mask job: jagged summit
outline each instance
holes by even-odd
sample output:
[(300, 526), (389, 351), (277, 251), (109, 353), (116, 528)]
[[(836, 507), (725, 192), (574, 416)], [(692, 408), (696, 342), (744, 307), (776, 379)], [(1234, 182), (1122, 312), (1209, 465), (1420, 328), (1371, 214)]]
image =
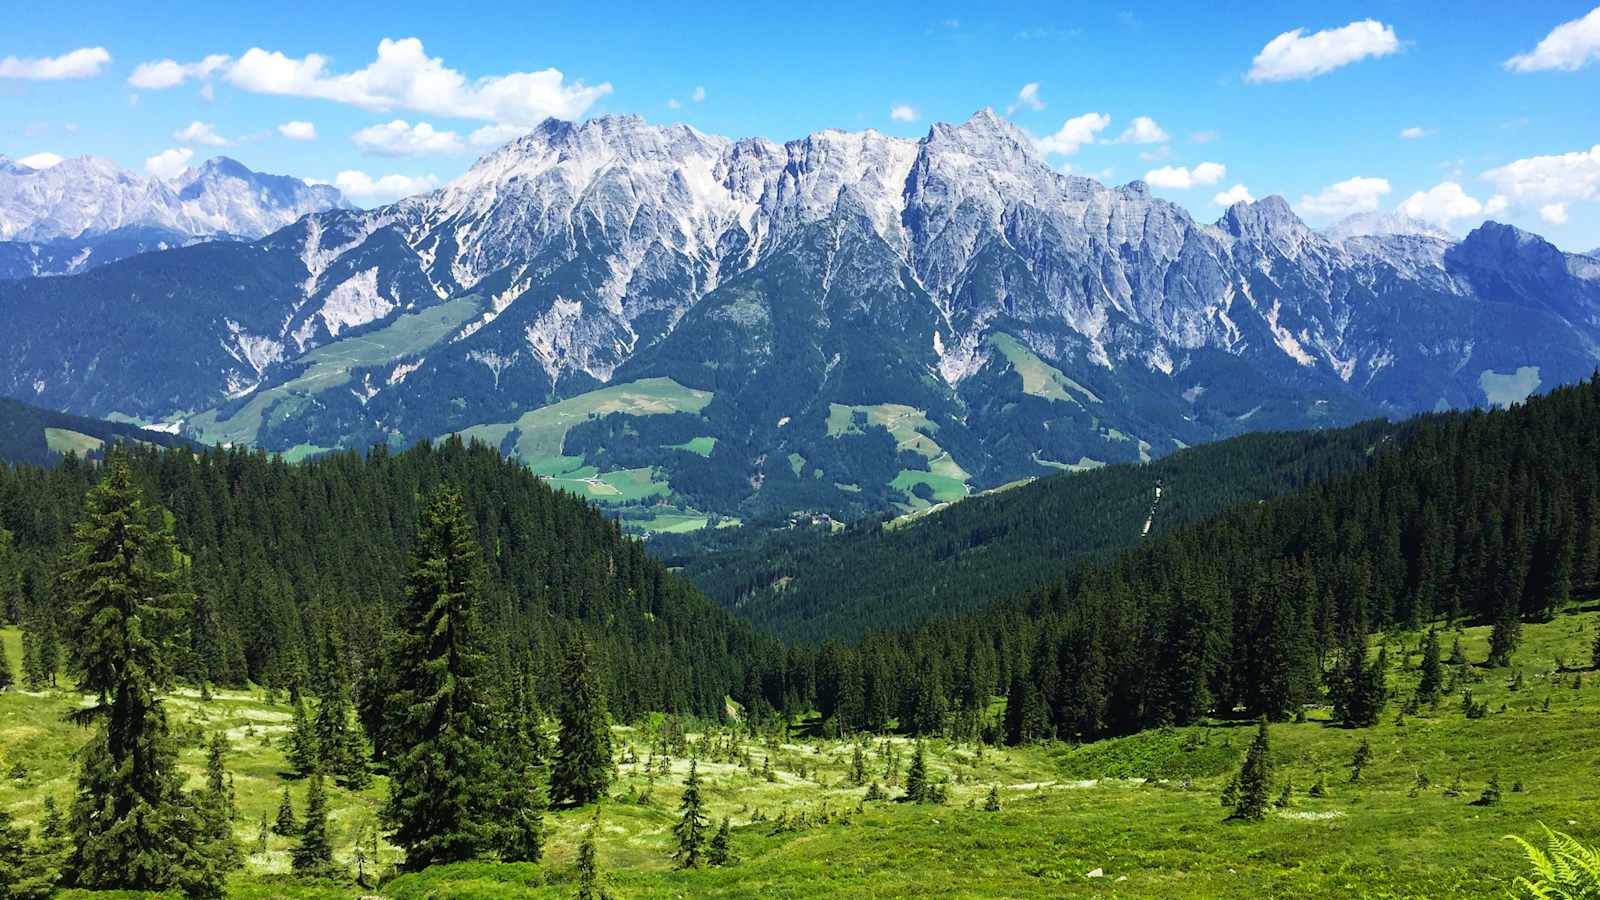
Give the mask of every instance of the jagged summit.
[(336, 188), (310, 185), (297, 178), (256, 173), (231, 158), (218, 157), (186, 171), (170, 181), (125, 170), (109, 160), (89, 155), (66, 159), (48, 169), (36, 170), (17, 164), (0, 167), (0, 240), (33, 241), (88, 238), (130, 229), (165, 231), (177, 242), (200, 237), (223, 236), (261, 237), (304, 215), (346, 205)]

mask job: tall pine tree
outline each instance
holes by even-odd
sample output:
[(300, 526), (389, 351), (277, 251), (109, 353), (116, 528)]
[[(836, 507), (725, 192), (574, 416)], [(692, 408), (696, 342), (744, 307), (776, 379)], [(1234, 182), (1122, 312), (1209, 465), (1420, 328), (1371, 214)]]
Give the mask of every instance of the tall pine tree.
[(178, 557), (163, 511), (147, 506), (124, 458), (114, 456), (103, 479), (87, 494), (84, 518), (74, 527), (74, 542), (61, 582), (72, 603), (74, 649), (82, 687), (95, 702), (70, 714), (72, 721), (97, 729), (81, 754), (81, 769), (71, 815), (72, 848), (64, 869), (67, 882), (85, 888), (183, 891), (193, 896), (219, 896), (231, 854), (218, 845), (196, 800), (181, 789), (183, 781), (159, 692), (170, 684), (170, 671), (161, 642), (182, 614)]
[(569, 643), (562, 675), (562, 695), (560, 709), (560, 729), (551, 781), (551, 802), (580, 805), (596, 801), (604, 796), (612, 778), (613, 748), (605, 697), (592, 666), (587, 639), (580, 633), (575, 634)]
[(392, 734), (401, 743), (390, 764), (390, 795), (383, 812), (393, 831), (391, 840), (405, 851), (404, 867), (414, 870), (433, 864), (470, 860), (494, 844), (497, 777), (491, 739), (494, 727), (484, 681), (484, 655), (477, 617), (482, 580), (480, 549), (460, 495), (439, 490), (424, 511), (407, 580), (403, 630), (390, 655), (396, 684), (391, 702), (399, 717)]
[(700, 780), (697, 769), (697, 761), (692, 760), (680, 803), (680, 820), (673, 829), (678, 845), (674, 856), (680, 868), (698, 868), (702, 863), (708, 825), (708, 820), (704, 813), (703, 801), (700, 792)]
[(328, 814), (324, 778), (320, 772), (312, 775), (309, 780), (306, 813), (299, 841), (292, 853), (291, 862), (296, 874), (314, 877), (324, 877), (334, 874), (332, 845), (328, 830)]
[(1258, 727), (1258, 732), (1249, 749), (1238, 776), (1238, 794), (1232, 818), (1245, 821), (1260, 821), (1265, 817), (1272, 774), (1272, 767), (1267, 720), (1263, 716)]

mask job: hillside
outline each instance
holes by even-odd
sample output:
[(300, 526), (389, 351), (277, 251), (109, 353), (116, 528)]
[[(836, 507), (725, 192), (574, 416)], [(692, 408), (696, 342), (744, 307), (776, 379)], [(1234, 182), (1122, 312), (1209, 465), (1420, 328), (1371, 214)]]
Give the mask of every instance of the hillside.
[(1315, 432), (1260, 433), (1186, 449), (1146, 465), (1115, 465), (1080, 473), (1058, 475), (972, 498), (905, 521), (864, 520), (836, 533), (828, 526), (758, 531), (735, 530), (652, 538), (648, 547), (712, 598), (763, 629), (790, 641), (855, 640), (870, 629), (904, 628), (944, 614), (971, 611), (997, 597), (1034, 588), (1063, 574), (1082, 557), (1126, 548), (1144, 539), (1213, 516), (1230, 506), (1285, 494), (1364, 467), (1380, 444), (1406, 433), (1407, 428), (1376, 421), (1343, 429)]
[(128, 424), (98, 420), (38, 408), (0, 396), (0, 463), (39, 465), (53, 465), (69, 452), (82, 457), (100, 457), (107, 443), (134, 442), (170, 447), (188, 446), (192, 443), (185, 438)]
[[(320, 667), (328, 630), (359, 665), (353, 673), (364, 696), (382, 690), (377, 653), (402, 602), (404, 577), (422, 503), (434, 486), (448, 483), (463, 492), (487, 560), (485, 621), (494, 629), (496, 658), (529, 662), (544, 704), (556, 702), (555, 663), (564, 639), (580, 628), (596, 642), (614, 712), (625, 719), (656, 709), (720, 717), (728, 697), (745, 698), (745, 669), (775, 648), (654, 562), (608, 518), (485, 447), (455, 440), (402, 453), (340, 454), (298, 465), (246, 449), (171, 450), (136, 448), (131, 457), (137, 479), (172, 517), (178, 548), (192, 560), (188, 586), (197, 595), (178, 670), (183, 678), (224, 686), (263, 685), (282, 691)], [(11, 534), (22, 572), (20, 596), (5, 598), (12, 619), (66, 614), (54, 578), (85, 492), (101, 475), (93, 466), (64, 466), (52, 470), (0, 467), (0, 529)]]

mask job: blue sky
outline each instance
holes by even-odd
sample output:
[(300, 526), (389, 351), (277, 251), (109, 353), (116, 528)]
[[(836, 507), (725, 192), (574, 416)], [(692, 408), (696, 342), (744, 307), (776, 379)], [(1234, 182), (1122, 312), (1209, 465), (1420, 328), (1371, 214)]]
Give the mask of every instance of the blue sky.
[(921, 137), (932, 121), (958, 121), (989, 105), (1042, 141), (1051, 164), (1115, 184), (1141, 177), (1206, 221), (1221, 213), (1219, 196), (1282, 194), (1313, 225), (1359, 210), (1404, 208), (1463, 232), (1488, 216), (1541, 232), (1569, 251), (1600, 246), (1600, 9), (1588, 2), (1260, 3), (1246, 15), (1215, 15), (1188, 5), (837, 3), (729, 8), (711, 4), (280, 3), (219, 11), (215, 5), (145, 3), (133, 17), (124, 4), (79, 1), (69, 10), (34, 5), (9, 11), (0, 43), (0, 155), (102, 155), (134, 170), (167, 171), (221, 152), (262, 170), (339, 183), (364, 204), (460, 174), (487, 146), (550, 113), (575, 118), (623, 111), (727, 135), (791, 139), (828, 126)]

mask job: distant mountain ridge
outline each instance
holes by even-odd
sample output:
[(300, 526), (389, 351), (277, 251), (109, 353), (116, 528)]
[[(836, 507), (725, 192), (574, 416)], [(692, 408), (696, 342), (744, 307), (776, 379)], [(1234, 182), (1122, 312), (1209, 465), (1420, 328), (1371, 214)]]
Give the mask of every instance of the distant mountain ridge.
[(295, 177), (257, 173), (228, 157), (215, 157), (168, 180), (126, 171), (107, 159), (85, 156), (65, 160), (42, 170), (0, 157), (0, 277), (66, 274), (137, 253), (185, 245), (203, 239), (256, 239), (284, 227), (305, 214), (349, 206), (337, 189), (328, 185), (313, 185)]
[(1304, 225), (1280, 196), (1232, 206), (1210, 224), (1134, 182), (1114, 188), (1056, 171), (1011, 123), (985, 109), (962, 124), (935, 124), (921, 140), (827, 130), (795, 141), (733, 140), (626, 116), (546, 123), (485, 157), (445, 188), (374, 210), (318, 212), (256, 242), (151, 253), (81, 275), (0, 284), (0, 311), (17, 323), (19, 346), (0, 365), (0, 392), (78, 411), (176, 423), (198, 436), (302, 453), (466, 432), (597, 499), (669, 497), (704, 510), (750, 516), (807, 508), (848, 516), (887, 508), (916, 509), (1021, 477), (1151, 457), (1244, 431), (1325, 426), (1437, 408), (1508, 403), (1590, 373), (1600, 361), (1600, 265), (1512, 227), (1489, 222), (1459, 241), (1383, 233), (1332, 239)]
[(1444, 228), (1429, 221), (1409, 216), (1399, 211), (1371, 212), (1353, 214), (1322, 230), (1323, 235), (1334, 240), (1343, 241), (1352, 238), (1378, 236), (1409, 236), (1424, 237), (1453, 242), (1460, 239)]

